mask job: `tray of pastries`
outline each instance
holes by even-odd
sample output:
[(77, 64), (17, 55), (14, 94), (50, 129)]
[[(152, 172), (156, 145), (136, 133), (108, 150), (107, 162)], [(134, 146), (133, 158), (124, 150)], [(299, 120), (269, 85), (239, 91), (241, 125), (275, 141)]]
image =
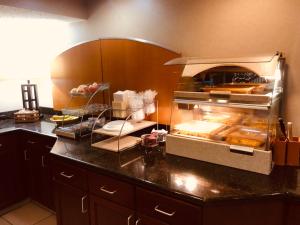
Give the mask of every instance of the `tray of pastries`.
[(55, 122), (58, 124), (63, 124), (72, 123), (78, 120), (79, 118), (80, 117), (69, 115), (53, 115), (50, 119), (50, 121)]
[(260, 147), (264, 145), (266, 141), (267, 137), (267, 134), (261, 130), (249, 127), (241, 126), (237, 126), (236, 129), (232, 130), (226, 137), (226, 142), (229, 144), (236, 145), (240, 145), (250, 147)]
[(210, 93), (219, 92), (225, 92), (239, 94), (247, 94), (260, 93), (264, 91), (265, 87), (265, 85), (252, 83), (247, 83), (243, 84), (224, 84), (216, 86), (206, 86), (202, 88), (202, 91), (207, 92), (212, 92)]
[(233, 113), (208, 113), (210, 114), (203, 115), (202, 120), (210, 122), (214, 122), (221, 123), (228, 125), (234, 125), (240, 122), (242, 119), (243, 114), (237, 113), (231, 114)]
[(196, 137), (209, 138), (217, 133), (222, 130), (226, 128), (226, 125), (222, 123), (212, 122), (206, 121), (194, 120), (192, 121), (175, 125), (174, 129), (176, 134), (182, 135), (185, 136), (191, 136)]

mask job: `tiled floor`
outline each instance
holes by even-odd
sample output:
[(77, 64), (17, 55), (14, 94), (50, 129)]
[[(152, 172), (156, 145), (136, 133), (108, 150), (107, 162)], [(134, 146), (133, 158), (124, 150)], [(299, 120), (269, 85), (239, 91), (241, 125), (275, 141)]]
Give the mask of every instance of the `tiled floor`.
[(0, 225), (56, 225), (56, 218), (54, 214), (44, 208), (42, 208), (34, 203), (33, 202), (29, 202), (22, 206), (5, 214), (0, 217)]

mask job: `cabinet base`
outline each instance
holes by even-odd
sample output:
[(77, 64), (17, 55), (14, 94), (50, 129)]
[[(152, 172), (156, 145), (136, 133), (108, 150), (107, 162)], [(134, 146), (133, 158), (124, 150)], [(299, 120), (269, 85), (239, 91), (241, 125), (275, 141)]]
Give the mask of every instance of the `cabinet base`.
[(166, 141), (166, 152), (170, 154), (194, 159), (235, 168), (254, 172), (269, 175), (272, 170), (272, 152), (268, 151), (258, 150), (254, 149), (253, 154), (249, 155), (234, 151), (230, 151), (230, 146), (225, 144), (209, 142), (190, 138), (181, 137), (173, 135), (168, 135)]

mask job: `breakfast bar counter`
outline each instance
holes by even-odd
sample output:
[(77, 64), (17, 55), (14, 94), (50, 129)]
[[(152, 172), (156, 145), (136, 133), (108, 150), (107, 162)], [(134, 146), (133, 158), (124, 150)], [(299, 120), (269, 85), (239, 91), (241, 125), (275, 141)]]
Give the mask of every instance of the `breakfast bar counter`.
[[(197, 203), (232, 199), (273, 198), (292, 197), (300, 199), (300, 169), (293, 167), (282, 167), (276, 166), (270, 175), (263, 175), (218, 165), (166, 154), (165, 158), (159, 153), (153, 163), (145, 163), (144, 156), (142, 150), (138, 148), (119, 153), (115, 153), (91, 147), (89, 138), (79, 141), (58, 137), (57, 140), (51, 151), (52, 156), (62, 158), (90, 168), (123, 177), (125, 179), (165, 191), (170, 192), (178, 196)], [(54, 124), (46, 121), (24, 124), (15, 124), (13, 120), (0, 121), (1, 132), (11, 132), (18, 130), (30, 131), (53, 137)]]

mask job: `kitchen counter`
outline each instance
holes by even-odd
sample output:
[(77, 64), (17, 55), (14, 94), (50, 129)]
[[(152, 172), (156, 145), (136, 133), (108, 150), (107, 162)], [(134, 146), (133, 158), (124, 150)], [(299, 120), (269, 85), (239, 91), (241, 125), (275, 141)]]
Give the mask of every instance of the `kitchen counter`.
[(48, 118), (48, 116), (44, 116), (44, 119), (40, 121), (32, 123), (14, 123), (16, 122), (12, 119), (0, 120), (0, 133), (4, 132), (13, 131), (17, 129), (24, 130), (41, 134), (49, 136), (56, 137), (56, 134), (52, 132), (55, 128), (55, 124), (51, 122)]
[[(56, 142), (51, 152), (54, 157), (63, 157), (99, 171), (110, 173), (133, 181), (138, 184), (160, 189), (162, 192), (166, 191), (178, 196), (197, 203), (218, 201), (223, 200), (265, 198), (273, 198), (292, 197), (300, 200), (300, 168), (288, 167), (275, 167), (272, 173), (268, 176), (217, 165), (200, 161), (169, 155), (165, 157), (158, 155), (154, 163), (150, 164), (146, 164), (141, 150), (138, 148), (120, 153), (99, 150), (91, 147), (89, 138), (81, 141), (76, 141), (64, 138), (58, 137)], [(46, 135), (55, 136), (52, 132), (56, 125), (46, 121), (25, 124), (14, 124), (14, 120), (8, 120), (0, 121), (0, 133), (9, 131), (22, 130), (32, 131)]]

